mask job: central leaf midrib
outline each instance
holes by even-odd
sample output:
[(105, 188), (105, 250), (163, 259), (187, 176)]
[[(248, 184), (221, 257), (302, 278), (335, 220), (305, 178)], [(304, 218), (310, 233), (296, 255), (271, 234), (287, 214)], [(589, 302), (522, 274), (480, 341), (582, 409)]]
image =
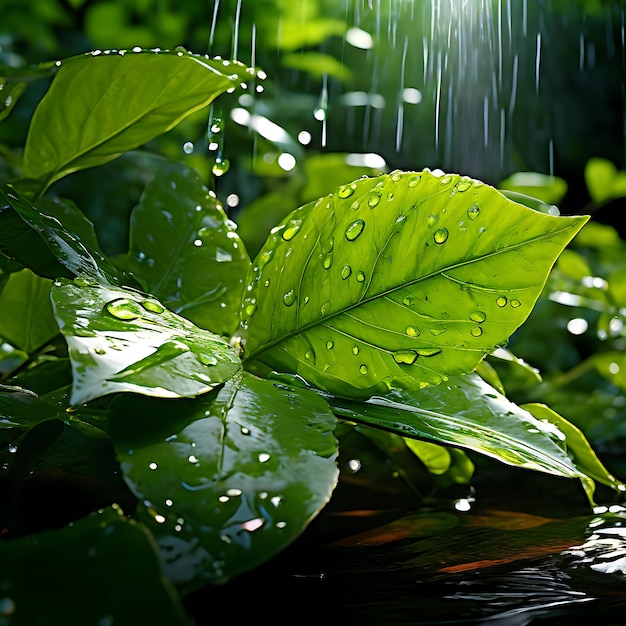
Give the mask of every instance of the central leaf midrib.
[(429, 279), (433, 277), (469, 264), (478, 262), (503, 253), (507, 253), (522, 246), (531, 244), (546, 238), (551, 238), (572, 227), (568, 225), (562, 229), (543, 234), (537, 237), (504, 247), (480, 256), (446, 266), (428, 274), (389, 288), (381, 292), (360, 300), (338, 311), (313, 321), (265, 344), (243, 359), (247, 361), (254, 358), (278, 344), (309, 329), (319, 325), (345, 313), (396, 291)]

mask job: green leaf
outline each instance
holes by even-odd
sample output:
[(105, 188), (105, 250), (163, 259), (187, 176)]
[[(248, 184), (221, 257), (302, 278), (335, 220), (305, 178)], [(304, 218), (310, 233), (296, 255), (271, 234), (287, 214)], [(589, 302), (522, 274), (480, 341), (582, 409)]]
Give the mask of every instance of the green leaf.
[(315, 386), (339, 395), (370, 396), (396, 386), (418, 388), (441, 383), (447, 376), (471, 372), (485, 355), (507, 339), (527, 318), (542, 290), (556, 257), (589, 218), (585, 217), (557, 217), (539, 213), (504, 198), (499, 192), (483, 183), (455, 175), (436, 176), (426, 170), (359, 180), (328, 196), (295, 211), (274, 230), (256, 258), (243, 304), (242, 327), (247, 329), (245, 352), (250, 365), (257, 361), (276, 370), (296, 373)]
[[(0, 250), (12, 259), (26, 266), (39, 275), (49, 278), (80, 276), (88, 276), (100, 282), (120, 283), (127, 279), (106, 259), (97, 246), (92, 225), (73, 204), (67, 201), (43, 201), (41, 204), (52, 209), (50, 214), (40, 209), (10, 187), (0, 187)], [(64, 225), (65, 221), (77, 228), (81, 234), (70, 232)], [(51, 214), (57, 214), (59, 218)]]
[(333, 433), (336, 421), (323, 399), (315, 392), (287, 387), (241, 372), (216, 393), (194, 400), (159, 401), (133, 396), (117, 397), (111, 407), (110, 429), (125, 478), (131, 489), (143, 504), (137, 514), (152, 530), (158, 541), (168, 577), (177, 585), (189, 589), (211, 582), (222, 582), (231, 577), (254, 568), (279, 552), (295, 539), (328, 501), (338, 478), (336, 463), (337, 443)]
[(0, 573), (2, 593), (0, 623), (15, 626), (30, 626), (34, 624), (115, 624), (130, 626), (139, 623), (159, 623), (177, 626), (189, 625), (179, 599), (171, 585), (162, 574), (152, 538), (144, 526), (127, 520), (115, 510), (108, 509), (80, 520), (64, 528), (32, 534), (22, 538), (0, 542), (0, 561), (4, 564)]
[(513, 191), (539, 200), (548, 205), (558, 205), (566, 194), (568, 187), (567, 183), (564, 179), (535, 172), (517, 172), (500, 182), (499, 189)]
[(29, 353), (42, 346), (58, 334), (58, 327), (53, 315), (50, 297), (51, 281), (37, 276), (25, 269), (10, 275), (7, 283), (0, 295), (0, 335), (19, 349)]
[(239, 325), (239, 311), (244, 281), (250, 267), (250, 261), (244, 245), (235, 230), (236, 226), (227, 217), (215, 194), (204, 186), (197, 172), (179, 163), (164, 163), (156, 173), (155, 177), (146, 187), (139, 204), (133, 211), (131, 217), (130, 246), (127, 266), (148, 292), (152, 293), (169, 308), (189, 319), (199, 326), (221, 335), (232, 335)]
[(206, 392), (232, 377), (241, 366), (236, 352), (225, 339), (196, 327), (189, 321), (167, 310), (158, 300), (134, 290), (100, 286), (82, 278), (74, 282), (58, 280), (51, 291), (55, 316), (68, 345), (73, 374), (73, 387), (70, 403), (76, 405), (113, 392), (130, 391), (158, 397), (192, 397)]
[(33, 116), (24, 152), (24, 173), (27, 178), (41, 179), (45, 186), (74, 171), (104, 163), (168, 131), (190, 114), (206, 106), (219, 95), (240, 85), (256, 73), (237, 61), (215, 60), (181, 51), (152, 51), (135, 50), (106, 53), (95, 52), (70, 58), (62, 62), (49, 90), (39, 104)]
[(42, 421), (60, 416), (59, 409), (41, 399), (34, 393), (21, 387), (0, 385), (0, 428), (27, 428)]
[(626, 196), (626, 172), (619, 172), (615, 166), (611, 161), (597, 157), (593, 157), (586, 163), (584, 174), (585, 180), (589, 194), (593, 202), (598, 204), (609, 200), (615, 198)]
[(446, 384), (414, 391), (395, 390), (361, 403), (335, 397), (327, 398), (336, 415), (411, 437), (470, 450), (495, 459), (506, 464), (565, 477), (585, 477), (584, 470), (577, 468), (567, 455), (566, 437), (559, 427), (536, 419), (527, 411), (514, 404), (474, 374), (450, 378)]
[(52, 62), (48, 62), (43, 64), (27, 67), (13, 67), (0, 65), (0, 121), (7, 118), (17, 103), (19, 99), (25, 92), (29, 83), (37, 79), (44, 78), (50, 78), (58, 67)]
[(332, 56), (324, 53), (307, 51), (298, 52), (287, 54), (282, 57), (282, 64), (286, 67), (306, 72), (316, 78), (321, 78), (326, 75), (337, 79), (343, 82), (348, 82), (353, 74), (348, 67)]

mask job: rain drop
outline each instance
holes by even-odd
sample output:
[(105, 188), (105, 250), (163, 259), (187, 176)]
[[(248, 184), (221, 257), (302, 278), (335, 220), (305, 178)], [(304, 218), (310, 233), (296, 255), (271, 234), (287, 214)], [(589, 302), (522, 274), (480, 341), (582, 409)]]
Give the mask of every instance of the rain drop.
[(294, 290), (293, 289), (286, 292), (283, 296), (283, 301), (286, 306), (292, 306), (294, 303), (296, 298)]
[(441, 349), (437, 348), (419, 348), (415, 350), (419, 356), (428, 357), (432, 357), (437, 355), (441, 353), (442, 351)]
[(365, 275), (363, 271), (359, 271), (356, 276), (356, 280), (359, 282), (364, 282), (365, 280)]
[(332, 256), (331, 254), (327, 254), (324, 258), (322, 263), (323, 267), (323, 268), (327, 270), (331, 268), (332, 264)]
[(144, 300), (141, 304), (145, 310), (158, 314), (164, 313), (165, 309), (160, 303), (154, 300)]
[(245, 310), (247, 315), (250, 316), (251, 316), (255, 313), (257, 309), (257, 305), (255, 304), (249, 304), (246, 308)]
[(439, 336), (443, 334), (447, 331), (447, 329), (442, 327), (438, 327), (440, 328), (433, 328), (429, 329), (430, 334), (434, 336)]
[(332, 341), (328, 341), (326, 344), (326, 348), (329, 350), (333, 349), (334, 345), (334, 342)]
[(217, 158), (214, 163), (212, 167), (212, 172), (215, 176), (219, 177), (227, 173), (230, 167), (230, 160), (226, 159)]
[(345, 280), (351, 275), (352, 271), (351, 267), (347, 264), (342, 267), (341, 272), (341, 277), (344, 281)]
[(106, 310), (114, 317), (118, 319), (127, 321), (136, 319), (142, 316), (142, 312), (138, 304), (133, 300), (125, 298), (119, 298), (108, 302), (105, 306)]
[(432, 226), (436, 223), (437, 219), (437, 218), (435, 215), (431, 214), (430, 213), (426, 219), (426, 222), (428, 226)]
[(449, 234), (447, 229), (445, 228), (439, 228), (434, 234), (434, 239), (435, 243), (440, 244), (441, 244), (445, 243), (448, 238)]
[(356, 184), (352, 184), (350, 185), (344, 186), (340, 188), (339, 189), (337, 193), (338, 196), (343, 199), (348, 198), (353, 195), (356, 188)]
[(405, 331), (407, 336), (412, 337), (416, 337), (420, 335), (420, 331), (414, 327), (412, 326), (408, 326)]
[(359, 354), (360, 351), (357, 345), (352, 348), (352, 352), (355, 356)]
[(361, 234), (365, 228), (365, 224), (364, 220), (358, 219), (348, 226), (345, 232), (345, 236), (348, 241), (353, 241), (357, 239)]
[(305, 354), (305, 358), (308, 360), (312, 360), (313, 358), (313, 352), (309, 350)]
[(477, 204), (473, 203), (467, 210), (467, 215), (470, 220), (474, 220), (478, 217), (480, 213), (480, 209)]
[(450, 175), (445, 175), (440, 178), (440, 183), (441, 185), (445, 185), (449, 184), (452, 180), (452, 176)]
[(413, 188), (417, 186), (421, 180), (421, 175), (415, 175), (409, 178), (408, 185), (409, 188)]
[(470, 312), (469, 319), (475, 322), (480, 323), (484, 322), (486, 318), (486, 314), (484, 312), (480, 311), (476, 311), (471, 313)]
[(364, 364), (362, 364), (359, 369), (359, 371), (362, 375), (366, 375), (368, 373), (368, 369), (366, 365)]
[(357, 210), (359, 209), (360, 205), (361, 204), (357, 201), (354, 201), (351, 206), (352, 209)]
[(282, 238), (286, 241), (290, 241), (298, 233), (300, 229), (302, 224), (302, 220), (291, 220), (286, 227), (282, 233)]
[(393, 353), (393, 357), (396, 363), (401, 364), (405, 364), (410, 365), (414, 364), (418, 357), (418, 353), (414, 350), (400, 350)]
[(377, 206), (380, 202), (381, 198), (381, 194), (376, 192), (372, 192), (369, 196), (367, 203), (370, 208), (373, 208)]
[(521, 305), (521, 304), (520, 300), (516, 299), (512, 299), (510, 302), (511, 307), (516, 308), (520, 307)]
[(481, 327), (477, 326), (475, 327), (474, 327), (470, 330), (470, 334), (474, 337), (480, 337), (483, 333), (483, 331)]
[(508, 300), (506, 296), (500, 296), (496, 299), (496, 303), (498, 307), (505, 307), (508, 302)]
[(468, 179), (462, 179), (456, 186), (456, 190), (459, 192), (464, 192), (468, 190), (472, 187), (472, 181)]

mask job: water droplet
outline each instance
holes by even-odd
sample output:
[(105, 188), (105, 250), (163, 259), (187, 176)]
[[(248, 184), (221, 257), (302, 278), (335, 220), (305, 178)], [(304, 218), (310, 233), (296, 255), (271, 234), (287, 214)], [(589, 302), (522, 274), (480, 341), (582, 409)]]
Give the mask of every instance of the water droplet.
[(355, 356), (359, 354), (360, 351), (357, 345), (352, 348), (352, 352)]
[(369, 195), (367, 203), (370, 208), (373, 208), (377, 206), (380, 202), (381, 198), (381, 194), (376, 192), (373, 192)]
[(353, 184), (345, 186), (339, 188), (337, 194), (340, 198), (344, 199), (349, 197), (352, 196), (356, 188), (356, 186), (353, 182)]
[(360, 202), (358, 201), (354, 201), (351, 206), (351, 208), (355, 210), (359, 209), (360, 205)]
[(368, 373), (368, 369), (366, 365), (364, 364), (362, 364), (359, 369), (359, 371), (362, 375), (366, 375)]
[(351, 275), (352, 271), (351, 267), (347, 264), (342, 267), (341, 272), (341, 276), (343, 280), (345, 280)]
[(249, 304), (246, 308), (245, 310), (247, 315), (250, 316), (254, 315), (257, 309), (257, 305), (255, 304)]
[(272, 258), (274, 253), (273, 249), (266, 251), (259, 257), (259, 262), (258, 260), (259, 266), (260, 268), (264, 267)]
[(292, 306), (294, 303), (296, 298), (294, 290), (293, 289), (286, 292), (283, 296), (283, 301), (286, 306)]
[(329, 254), (324, 257), (322, 265), (324, 269), (329, 270), (332, 265), (332, 256), (333, 255)]
[(97, 347), (93, 349), (94, 353), (98, 355), (102, 355), (106, 354), (106, 350), (102, 348)]
[(409, 188), (413, 188), (417, 186), (421, 180), (422, 176), (418, 174), (418, 175), (411, 176), (408, 182), (408, 186)]
[(217, 365), (218, 361), (215, 357), (211, 355), (199, 354), (198, 357), (201, 363), (202, 363), (207, 366), (212, 366)]
[(334, 342), (332, 341), (328, 341), (326, 344), (326, 348), (329, 350), (333, 349), (334, 345)]
[(324, 253), (329, 253), (333, 250), (334, 244), (334, 239), (332, 236), (330, 239), (320, 245), (321, 248)]
[(412, 326), (408, 326), (405, 331), (407, 335), (408, 336), (412, 337), (416, 337), (420, 335), (420, 331), (414, 327)]
[(435, 243), (440, 244), (441, 244), (445, 243), (448, 238), (449, 234), (448, 230), (445, 228), (439, 228), (434, 234), (434, 239)]
[(271, 283), (270, 284), (270, 279), (266, 279), (264, 282), (264, 287), (269, 287)]
[(462, 179), (455, 187), (458, 192), (464, 192), (468, 190), (472, 187), (472, 181), (469, 179)]
[(480, 213), (480, 209), (478, 205), (474, 203), (467, 210), (467, 215), (469, 219), (474, 220), (478, 217)]
[(364, 220), (358, 219), (348, 226), (345, 232), (345, 236), (348, 241), (353, 241), (357, 239), (361, 234), (365, 228), (365, 224)]
[(448, 330), (444, 327), (439, 327), (437, 328), (433, 328), (429, 329), (429, 332), (434, 336), (439, 336), (445, 333)]
[(189, 154), (193, 153), (194, 149), (194, 145), (192, 142), (188, 141), (183, 144), (183, 150), (185, 154)]
[(520, 307), (521, 306), (521, 302), (517, 299), (512, 299), (510, 302), (511, 307), (516, 308)]
[(144, 300), (141, 304), (145, 310), (158, 314), (164, 313), (165, 309), (160, 303), (154, 300)]
[(442, 352), (442, 350), (438, 348), (419, 348), (415, 350), (419, 356), (430, 357), (436, 356)]
[(470, 334), (474, 337), (479, 337), (483, 334), (483, 330), (481, 327), (477, 326), (475, 327), (474, 327), (470, 330)]
[(312, 351), (310, 350), (305, 353), (305, 358), (308, 360), (312, 360), (314, 355)]
[(428, 226), (432, 226), (436, 223), (437, 219), (437, 218), (435, 215), (431, 214), (429, 214), (426, 219), (426, 222)]
[(413, 298), (411, 297), (404, 297), (402, 303), (403, 301), (403, 305), (408, 306), (412, 304), (413, 300)]
[(452, 180), (453, 177), (450, 175), (445, 175), (440, 178), (440, 183), (441, 185), (445, 185), (449, 184)]
[(127, 321), (136, 319), (142, 316), (142, 312), (138, 303), (132, 300), (125, 298), (118, 298), (107, 303), (105, 306), (107, 310), (110, 314), (118, 319)]
[(508, 302), (508, 298), (507, 300), (506, 296), (499, 296), (496, 300), (496, 302), (497, 306), (501, 307), (505, 307)]
[(387, 199), (388, 201), (392, 201), (394, 197), (394, 196), (393, 192), (389, 192), (387, 195)]
[(365, 280), (365, 275), (363, 271), (359, 271), (356, 276), (356, 280), (359, 282), (364, 282)]
[(484, 312), (480, 311), (476, 311), (471, 313), (470, 312), (469, 319), (475, 322), (480, 323), (484, 322), (486, 318), (486, 314)]
[(396, 363), (401, 364), (405, 364), (410, 365), (414, 364), (418, 357), (418, 353), (414, 350), (400, 350), (393, 353), (393, 357)]
[(286, 241), (290, 241), (299, 231), (302, 225), (302, 220), (291, 219), (282, 233), (282, 238)]
[(391, 176), (391, 180), (395, 183), (397, 183), (401, 178), (401, 173), (398, 171), (394, 171)]
[(212, 167), (212, 172), (215, 176), (219, 177), (227, 173), (230, 167), (230, 161), (227, 159), (223, 159), (217, 158)]

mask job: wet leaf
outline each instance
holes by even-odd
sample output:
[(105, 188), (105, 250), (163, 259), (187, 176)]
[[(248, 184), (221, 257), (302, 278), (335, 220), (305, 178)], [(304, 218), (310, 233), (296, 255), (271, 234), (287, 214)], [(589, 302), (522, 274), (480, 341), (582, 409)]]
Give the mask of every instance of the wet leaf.
[(110, 624), (130, 625), (142, 622), (178, 626), (189, 624), (177, 594), (162, 573), (151, 535), (143, 525), (129, 521), (112, 508), (79, 520), (66, 528), (32, 534), (22, 538), (0, 542), (0, 559), (3, 564), (0, 576), (2, 592), (0, 622), (14, 626), (29, 626), (33, 624)]
[(250, 266), (250, 259), (232, 221), (228, 220), (222, 206), (217, 200), (215, 194), (204, 186), (197, 172), (179, 163), (164, 163), (157, 172), (154, 179), (147, 185), (139, 204), (133, 211), (131, 217), (130, 248), (127, 263), (128, 268), (149, 293), (153, 294), (172, 310), (189, 319), (199, 326), (221, 335), (232, 335), (238, 326), (240, 305), (244, 281)]
[(29, 130), (24, 153), (24, 173), (27, 178), (41, 179), (45, 186), (74, 171), (104, 163), (168, 131), (192, 113), (206, 106), (219, 95), (238, 86), (252, 75), (244, 65), (236, 61), (221, 61), (180, 51), (139, 51), (92, 53), (63, 60), (48, 91), (35, 110)]
[(27, 269), (10, 275), (7, 284), (0, 294), (0, 335), (14, 346), (28, 353), (42, 346), (58, 334), (58, 327), (52, 312), (50, 297), (51, 281), (37, 276)]
[(73, 384), (70, 404), (77, 405), (113, 392), (128, 391), (161, 397), (192, 397), (208, 391), (227, 380), (240, 368), (240, 362), (236, 352), (225, 339), (195, 326), (187, 320), (169, 311), (157, 299), (133, 290), (101, 286), (84, 279), (78, 279), (74, 282), (62, 279), (53, 286), (52, 297), (55, 316), (68, 345), (73, 374)]
[(59, 417), (59, 412), (58, 408), (40, 399), (35, 393), (17, 386), (0, 385), (0, 428), (21, 428), (31, 426), (43, 420)]
[[(178, 585), (187, 589), (211, 582), (219, 582), (256, 567), (282, 550), (298, 536), (329, 499), (338, 478), (336, 463), (337, 443), (333, 434), (336, 420), (320, 396), (309, 390), (290, 388), (242, 372), (214, 394), (194, 400), (159, 401), (133, 396), (119, 397), (113, 402), (110, 426), (125, 479), (143, 505), (137, 514), (153, 531), (158, 540), (168, 577)], [(144, 428), (145, 416), (159, 424), (158, 433)]]
[(242, 310), (242, 326), (248, 330), (245, 348), (248, 363), (260, 362), (278, 371), (295, 372), (315, 386), (339, 395), (366, 397), (395, 386), (415, 389), (443, 382), (447, 376), (471, 372), (484, 356), (504, 341), (524, 322), (537, 300), (556, 257), (589, 218), (585, 217), (557, 217), (537, 212), (510, 201), (490, 186), (458, 175), (436, 176), (426, 170), (359, 180), (318, 201), (301, 207), (275, 228), (255, 260)]
[(585, 477), (584, 468), (579, 469), (568, 457), (566, 435), (558, 427), (535, 418), (532, 414), (511, 402), (475, 374), (453, 377), (446, 384), (414, 391), (400, 390), (389, 391), (384, 397), (375, 396), (366, 402), (355, 402), (334, 397), (328, 401), (339, 416), (411, 437), (470, 450), (498, 460), (506, 464), (566, 477)]

